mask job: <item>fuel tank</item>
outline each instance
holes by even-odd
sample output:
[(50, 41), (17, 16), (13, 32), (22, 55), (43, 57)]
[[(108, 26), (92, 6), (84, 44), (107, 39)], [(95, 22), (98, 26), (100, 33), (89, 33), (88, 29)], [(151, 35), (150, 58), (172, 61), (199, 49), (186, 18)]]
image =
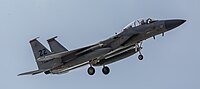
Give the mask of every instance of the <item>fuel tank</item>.
[(128, 57), (138, 52), (139, 51), (135, 49), (137, 48), (131, 47), (127, 48), (124, 48), (126, 49), (115, 52), (113, 54), (107, 55), (104, 59), (98, 60), (100, 61), (95, 64), (92, 65), (96, 66), (100, 66), (109, 64), (123, 59)]

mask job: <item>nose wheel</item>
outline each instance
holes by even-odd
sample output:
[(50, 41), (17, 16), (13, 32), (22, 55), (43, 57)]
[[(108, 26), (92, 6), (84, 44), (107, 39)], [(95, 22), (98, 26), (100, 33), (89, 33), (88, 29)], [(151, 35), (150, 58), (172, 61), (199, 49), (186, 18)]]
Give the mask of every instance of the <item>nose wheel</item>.
[(139, 60), (143, 60), (143, 55), (140, 54), (138, 57)]

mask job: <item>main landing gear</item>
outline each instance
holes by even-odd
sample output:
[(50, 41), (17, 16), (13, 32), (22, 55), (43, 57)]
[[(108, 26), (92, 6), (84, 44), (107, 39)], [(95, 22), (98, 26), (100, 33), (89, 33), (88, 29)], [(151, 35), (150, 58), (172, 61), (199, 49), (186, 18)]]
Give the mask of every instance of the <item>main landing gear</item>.
[[(105, 66), (103, 66), (102, 71), (103, 74), (107, 75), (111, 72), (110, 71), (109, 67)], [(90, 65), (90, 66), (87, 71), (89, 75), (94, 75), (95, 73), (95, 68)]]
[(94, 67), (90, 66), (87, 71), (89, 75), (94, 75), (95, 71)]
[(103, 74), (107, 75), (107, 73), (108, 75), (110, 71), (109, 67), (105, 66), (103, 66), (102, 70)]

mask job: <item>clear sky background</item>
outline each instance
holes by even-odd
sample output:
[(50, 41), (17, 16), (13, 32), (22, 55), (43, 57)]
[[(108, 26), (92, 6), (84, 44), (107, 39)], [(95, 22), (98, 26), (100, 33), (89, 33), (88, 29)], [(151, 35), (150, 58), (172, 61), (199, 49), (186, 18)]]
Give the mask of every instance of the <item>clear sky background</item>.
[[(200, 15), (200, 0), (0, 0), (0, 36), (1, 40), (0, 47), (1, 52), (0, 65), (1, 72), (0, 75), (0, 89), (87, 89), (155, 89), (200, 89), (200, 60), (199, 56), (200, 44), (200, 31), (199, 27)], [(123, 27), (127, 25), (130, 22), (142, 18), (147, 18), (149, 17), (156, 19), (172, 19), (176, 18), (181, 19), (185, 19), (188, 21), (174, 30), (166, 33), (164, 37), (157, 36), (155, 41), (151, 38), (145, 41), (144, 43), (142, 52), (144, 56), (144, 60), (140, 62), (137, 58), (138, 54), (132, 56), (118, 62), (108, 65), (111, 70), (110, 74), (106, 76), (101, 72), (101, 67), (96, 67), (96, 72), (94, 76), (89, 76), (86, 71), (88, 66), (83, 67), (72, 71), (66, 74), (58, 75), (47, 75), (41, 74), (34, 76), (26, 76), (18, 77), (16, 74), (37, 69), (31, 48), (28, 42), (33, 38), (39, 36), (42, 43), (49, 48), (46, 41), (49, 38), (55, 36), (59, 36), (58, 40), (67, 48), (70, 50), (92, 44), (98, 42), (114, 35), (115, 32), (121, 32)]]

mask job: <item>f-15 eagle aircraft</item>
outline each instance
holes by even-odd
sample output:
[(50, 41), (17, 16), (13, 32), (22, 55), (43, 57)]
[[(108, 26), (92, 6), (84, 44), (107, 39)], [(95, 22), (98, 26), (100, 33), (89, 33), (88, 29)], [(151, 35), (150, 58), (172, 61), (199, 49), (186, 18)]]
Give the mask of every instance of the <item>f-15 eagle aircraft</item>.
[(87, 65), (91, 66), (87, 69), (87, 71), (89, 75), (94, 75), (95, 71), (94, 67), (92, 66), (103, 66), (102, 71), (105, 75), (109, 74), (110, 70), (106, 65), (121, 60), (130, 56), (136, 53), (139, 53), (138, 57), (139, 61), (143, 59), (143, 56), (141, 52), (142, 46), (142, 42), (147, 39), (153, 37), (155, 40), (155, 36), (161, 34), (164, 36), (164, 33), (173, 29), (184, 23), (186, 20), (177, 19), (169, 20), (153, 20), (149, 18), (150, 19), (143, 20), (139, 20), (132, 22), (122, 29), (124, 30), (118, 34), (117, 34), (112, 37), (92, 45), (73, 50), (68, 50), (63, 46), (56, 40), (55, 39), (56, 37), (51, 38), (47, 40), (50, 47), (50, 51), (39, 42), (36, 38), (30, 41), (30, 42), (33, 52), (38, 68), (38, 70), (28, 72), (19, 74), (18, 76), (23, 75), (33, 75), (41, 73), (50, 74), (60, 74), (68, 72), (71, 70)]

